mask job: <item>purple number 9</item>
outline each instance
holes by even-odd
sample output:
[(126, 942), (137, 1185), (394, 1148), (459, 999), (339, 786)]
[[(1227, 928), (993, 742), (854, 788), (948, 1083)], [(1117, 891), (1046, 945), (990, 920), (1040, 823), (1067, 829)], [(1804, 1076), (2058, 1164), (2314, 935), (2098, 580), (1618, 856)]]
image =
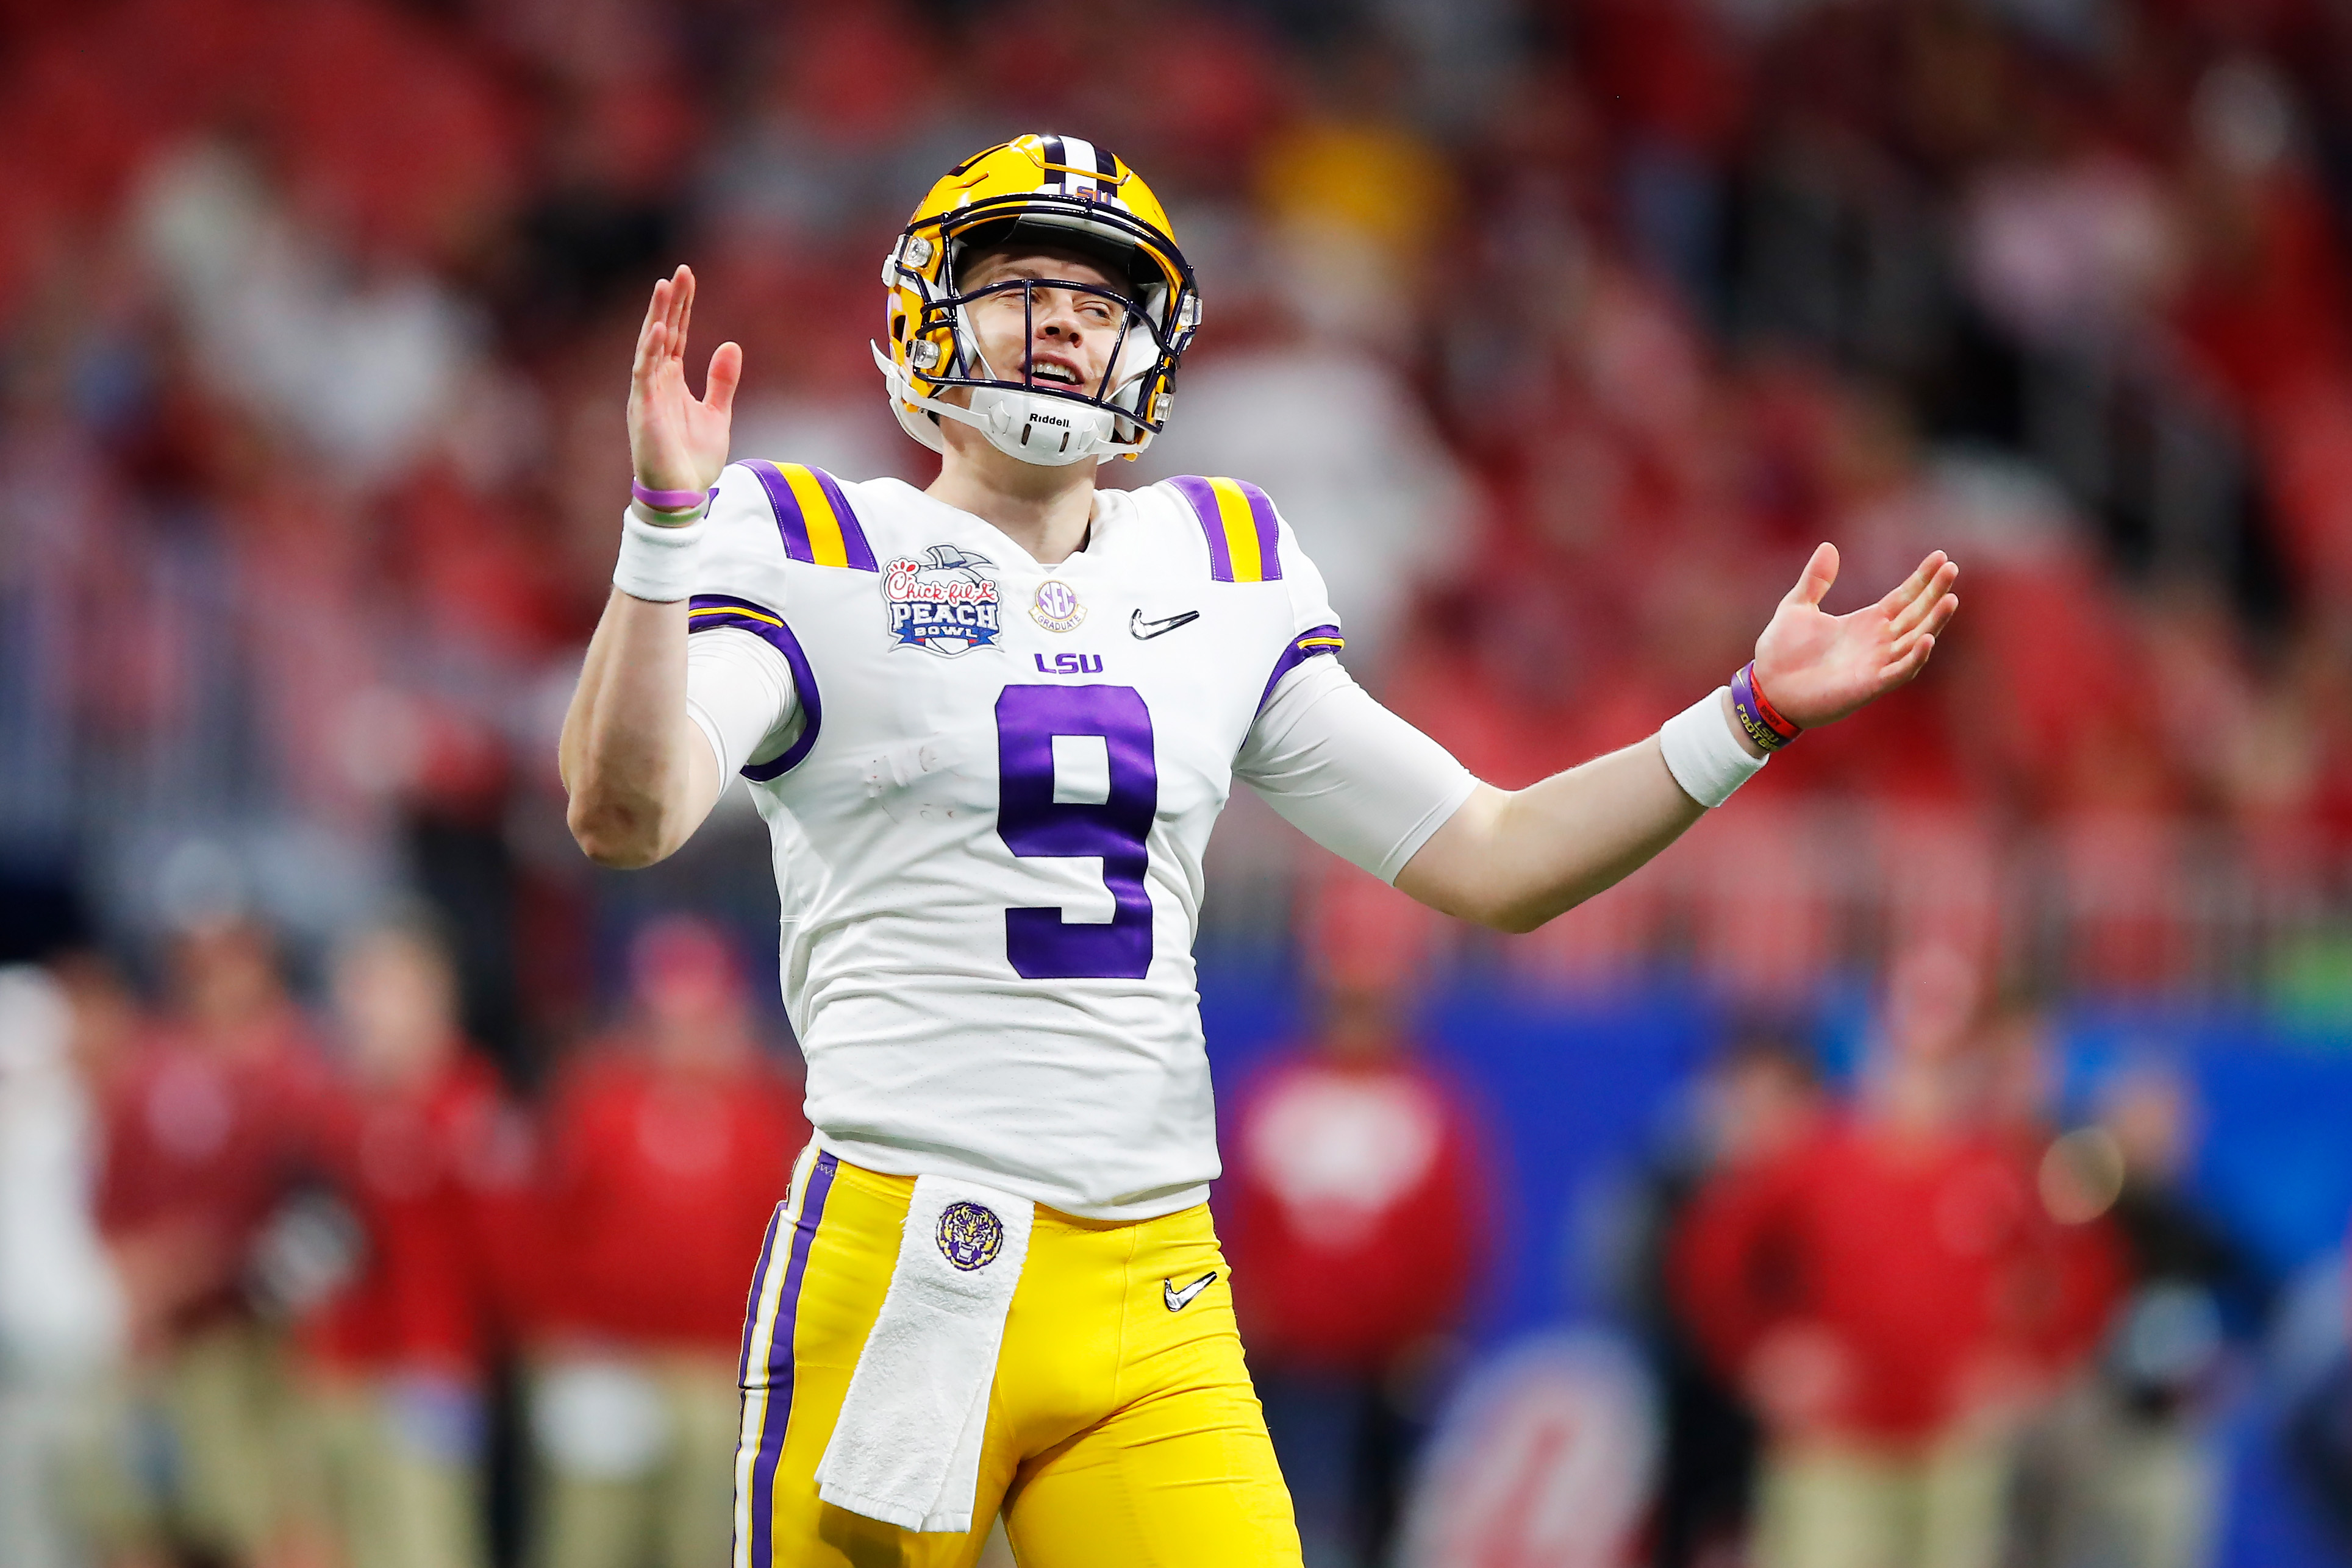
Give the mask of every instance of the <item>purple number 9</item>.
[[(1152, 957), (1152, 911), (1144, 879), (1148, 864), (1147, 838), (1158, 808), (1153, 732), (1146, 705), (1135, 689), (1112, 685), (1063, 686), (1013, 685), (1003, 688), (996, 705), (1000, 755), (999, 833), (1013, 853), (1021, 857), (1100, 858), (1115, 912), (1109, 923), (1067, 923), (1059, 906), (1016, 907), (1006, 910), (1006, 949), (1011, 966), (1024, 978), (1143, 978)], [(1108, 766), (1108, 799), (1096, 804), (1056, 800), (1055, 737), (1099, 737), (1105, 743)]]

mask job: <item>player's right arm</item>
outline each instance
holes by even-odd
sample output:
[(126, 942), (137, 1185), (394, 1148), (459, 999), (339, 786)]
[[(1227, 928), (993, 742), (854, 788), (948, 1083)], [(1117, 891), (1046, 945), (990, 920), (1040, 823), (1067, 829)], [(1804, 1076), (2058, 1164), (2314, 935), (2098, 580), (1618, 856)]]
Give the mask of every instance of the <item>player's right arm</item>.
[[(559, 768), (569, 797), (567, 824), (585, 853), (601, 864), (625, 868), (650, 864), (677, 851), (708, 815), (723, 783), (719, 760), (688, 709), (688, 601), (641, 598), (614, 587), (592, 641), (559, 742)], [(704, 399), (693, 398), (687, 387), (683, 356), (694, 291), (691, 270), (683, 267), (656, 286), (637, 345), (628, 405), (628, 423), (635, 480), (649, 491), (704, 492), (716, 483), (727, 460), (732, 401), (742, 366), (740, 347), (725, 342), (712, 355)], [(657, 523), (660, 515), (637, 507), (640, 523)]]

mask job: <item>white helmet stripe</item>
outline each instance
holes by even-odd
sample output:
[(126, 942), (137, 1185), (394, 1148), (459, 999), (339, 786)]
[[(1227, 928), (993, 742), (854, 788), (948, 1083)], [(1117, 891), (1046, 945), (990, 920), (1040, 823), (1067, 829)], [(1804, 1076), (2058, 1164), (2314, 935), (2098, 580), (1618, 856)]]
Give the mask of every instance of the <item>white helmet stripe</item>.
[(1056, 139), (1061, 151), (1060, 160), (1071, 172), (1065, 176), (1064, 192), (1073, 195), (1103, 194), (1091, 172), (1097, 167), (1096, 150), (1092, 142), (1084, 139), (1067, 137)]

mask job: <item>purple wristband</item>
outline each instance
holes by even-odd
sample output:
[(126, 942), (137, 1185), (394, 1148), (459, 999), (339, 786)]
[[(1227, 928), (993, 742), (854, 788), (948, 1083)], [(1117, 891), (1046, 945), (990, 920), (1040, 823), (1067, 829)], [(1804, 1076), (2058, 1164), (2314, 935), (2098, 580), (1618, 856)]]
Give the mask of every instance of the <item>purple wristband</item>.
[(674, 512), (701, 509), (715, 491), (708, 493), (695, 490), (668, 490), (649, 488), (633, 478), (631, 488), (632, 497), (637, 502), (654, 510)]
[(1743, 730), (1768, 755), (1785, 747), (1801, 734), (1802, 728), (1779, 713), (1756, 683), (1752, 661), (1737, 673), (1729, 685), (1735, 711)]

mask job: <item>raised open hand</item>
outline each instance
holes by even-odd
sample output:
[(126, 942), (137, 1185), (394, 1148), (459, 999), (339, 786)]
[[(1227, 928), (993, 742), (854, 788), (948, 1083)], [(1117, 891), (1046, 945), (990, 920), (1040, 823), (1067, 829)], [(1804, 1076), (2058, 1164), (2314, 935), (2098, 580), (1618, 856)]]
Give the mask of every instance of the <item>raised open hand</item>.
[(1825, 542), (1817, 549), (1755, 645), (1756, 679), (1775, 708), (1796, 725), (1811, 728), (1840, 718), (1912, 679), (1927, 663), (1937, 635), (1958, 608), (1958, 598), (1949, 591), (1959, 569), (1940, 551), (1931, 552), (1906, 581), (1875, 603), (1843, 616), (1828, 616), (1819, 605), (1837, 576), (1839, 559), (1835, 547)]
[(672, 277), (656, 283), (636, 347), (627, 413), (632, 454), (637, 483), (656, 490), (702, 491), (715, 484), (728, 459), (732, 401), (741, 374), (742, 353), (732, 340), (719, 345), (710, 360), (704, 399), (695, 399), (688, 389), (683, 358), (695, 289), (692, 270), (682, 264)]

